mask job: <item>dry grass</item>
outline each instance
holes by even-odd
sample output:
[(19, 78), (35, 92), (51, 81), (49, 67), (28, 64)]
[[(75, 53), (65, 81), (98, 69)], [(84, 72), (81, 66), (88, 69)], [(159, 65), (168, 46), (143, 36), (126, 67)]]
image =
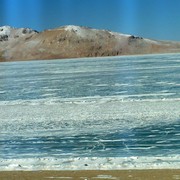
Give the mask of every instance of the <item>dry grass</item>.
[(118, 180), (122, 179), (124, 180), (128, 179), (149, 180), (163, 180), (180, 179), (180, 170), (167, 169), (163, 169), (161, 170), (100, 170), (96, 171), (96, 170), (66, 171), (14, 171), (0, 172), (0, 179), (3, 180), (32, 180), (53, 179), (60, 179), (67, 180), (65, 179), (78, 180), (100, 180), (98, 179), (105, 180)]

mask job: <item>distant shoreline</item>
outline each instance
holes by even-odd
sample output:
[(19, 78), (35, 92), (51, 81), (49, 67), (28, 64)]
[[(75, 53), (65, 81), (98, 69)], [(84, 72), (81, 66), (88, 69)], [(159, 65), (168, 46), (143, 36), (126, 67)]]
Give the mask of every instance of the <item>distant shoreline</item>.
[(87, 59), (98, 59), (102, 60), (100, 59), (115, 58), (131, 57), (137, 56), (141, 56), (139, 57), (146, 56), (154, 56), (169, 55), (177, 55), (179, 54), (180, 56), (180, 52), (176, 52), (178, 53), (159, 53), (145, 54), (141, 54), (127, 55), (111, 56), (107, 56), (91, 57), (83, 57), (67, 58), (61, 58), (57, 59), (59, 58), (51, 59), (36, 59), (20, 60), (1, 60), (0, 58), (0, 63), (11, 62), (13, 63), (18, 62), (22, 62), (37, 61), (47, 61), (60, 60), (58, 61), (67, 60), (73, 60), (82, 59), (80, 60)]

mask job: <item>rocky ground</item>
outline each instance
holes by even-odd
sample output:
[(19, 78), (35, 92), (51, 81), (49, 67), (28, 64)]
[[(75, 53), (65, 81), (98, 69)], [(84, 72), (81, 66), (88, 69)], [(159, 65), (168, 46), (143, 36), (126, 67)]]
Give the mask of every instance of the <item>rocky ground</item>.
[(14, 28), (7, 26), (0, 27), (0, 61), (30, 60), (45, 59), (55, 59), (70, 58), (89, 57), (108, 56), (129, 55), (140, 54), (163, 53), (173, 53), (180, 52), (180, 42), (162, 41), (151, 40), (136, 36), (117, 33), (105, 30), (100, 30), (84, 27), (74, 26), (66, 26), (50, 30), (46, 30), (41, 32), (26, 28)]

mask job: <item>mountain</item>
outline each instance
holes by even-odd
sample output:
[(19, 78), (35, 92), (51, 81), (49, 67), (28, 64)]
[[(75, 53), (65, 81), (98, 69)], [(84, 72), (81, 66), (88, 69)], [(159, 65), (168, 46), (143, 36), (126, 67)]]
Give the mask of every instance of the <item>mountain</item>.
[(180, 52), (180, 42), (166, 41), (160, 41), (147, 39), (140, 37), (113, 32), (105, 30), (100, 30), (84, 27), (74, 26), (70, 25), (68, 26), (60, 27), (55, 29), (38, 32), (34, 30), (27, 28), (14, 28), (7, 26), (0, 27), (0, 61), (30, 60), (45, 59), (57, 59), (68, 58), (89, 57), (106, 56), (129, 55), (140, 54), (163, 53), (173, 53)]

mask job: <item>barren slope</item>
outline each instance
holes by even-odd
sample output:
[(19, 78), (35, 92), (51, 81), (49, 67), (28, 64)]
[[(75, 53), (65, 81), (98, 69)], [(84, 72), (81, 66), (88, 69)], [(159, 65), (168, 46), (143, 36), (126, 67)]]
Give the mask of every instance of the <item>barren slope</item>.
[(26, 60), (41, 59), (55, 59), (68, 58), (89, 57), (104, 56), (127, 55), (138, 54), (161, 53), (169, 53), (180, 52), (180, 42), (167, 42), (151, 40), (133, 36), (131, 35), (126, 35), (104, 30), (98, 30), (84, 27), (74, 26), (67, 26), (45, 31), (39, 33), (30, 29), (21, 28), (19, 29), (12, 28), (8, 26), (0, 27), (0, 61)]

